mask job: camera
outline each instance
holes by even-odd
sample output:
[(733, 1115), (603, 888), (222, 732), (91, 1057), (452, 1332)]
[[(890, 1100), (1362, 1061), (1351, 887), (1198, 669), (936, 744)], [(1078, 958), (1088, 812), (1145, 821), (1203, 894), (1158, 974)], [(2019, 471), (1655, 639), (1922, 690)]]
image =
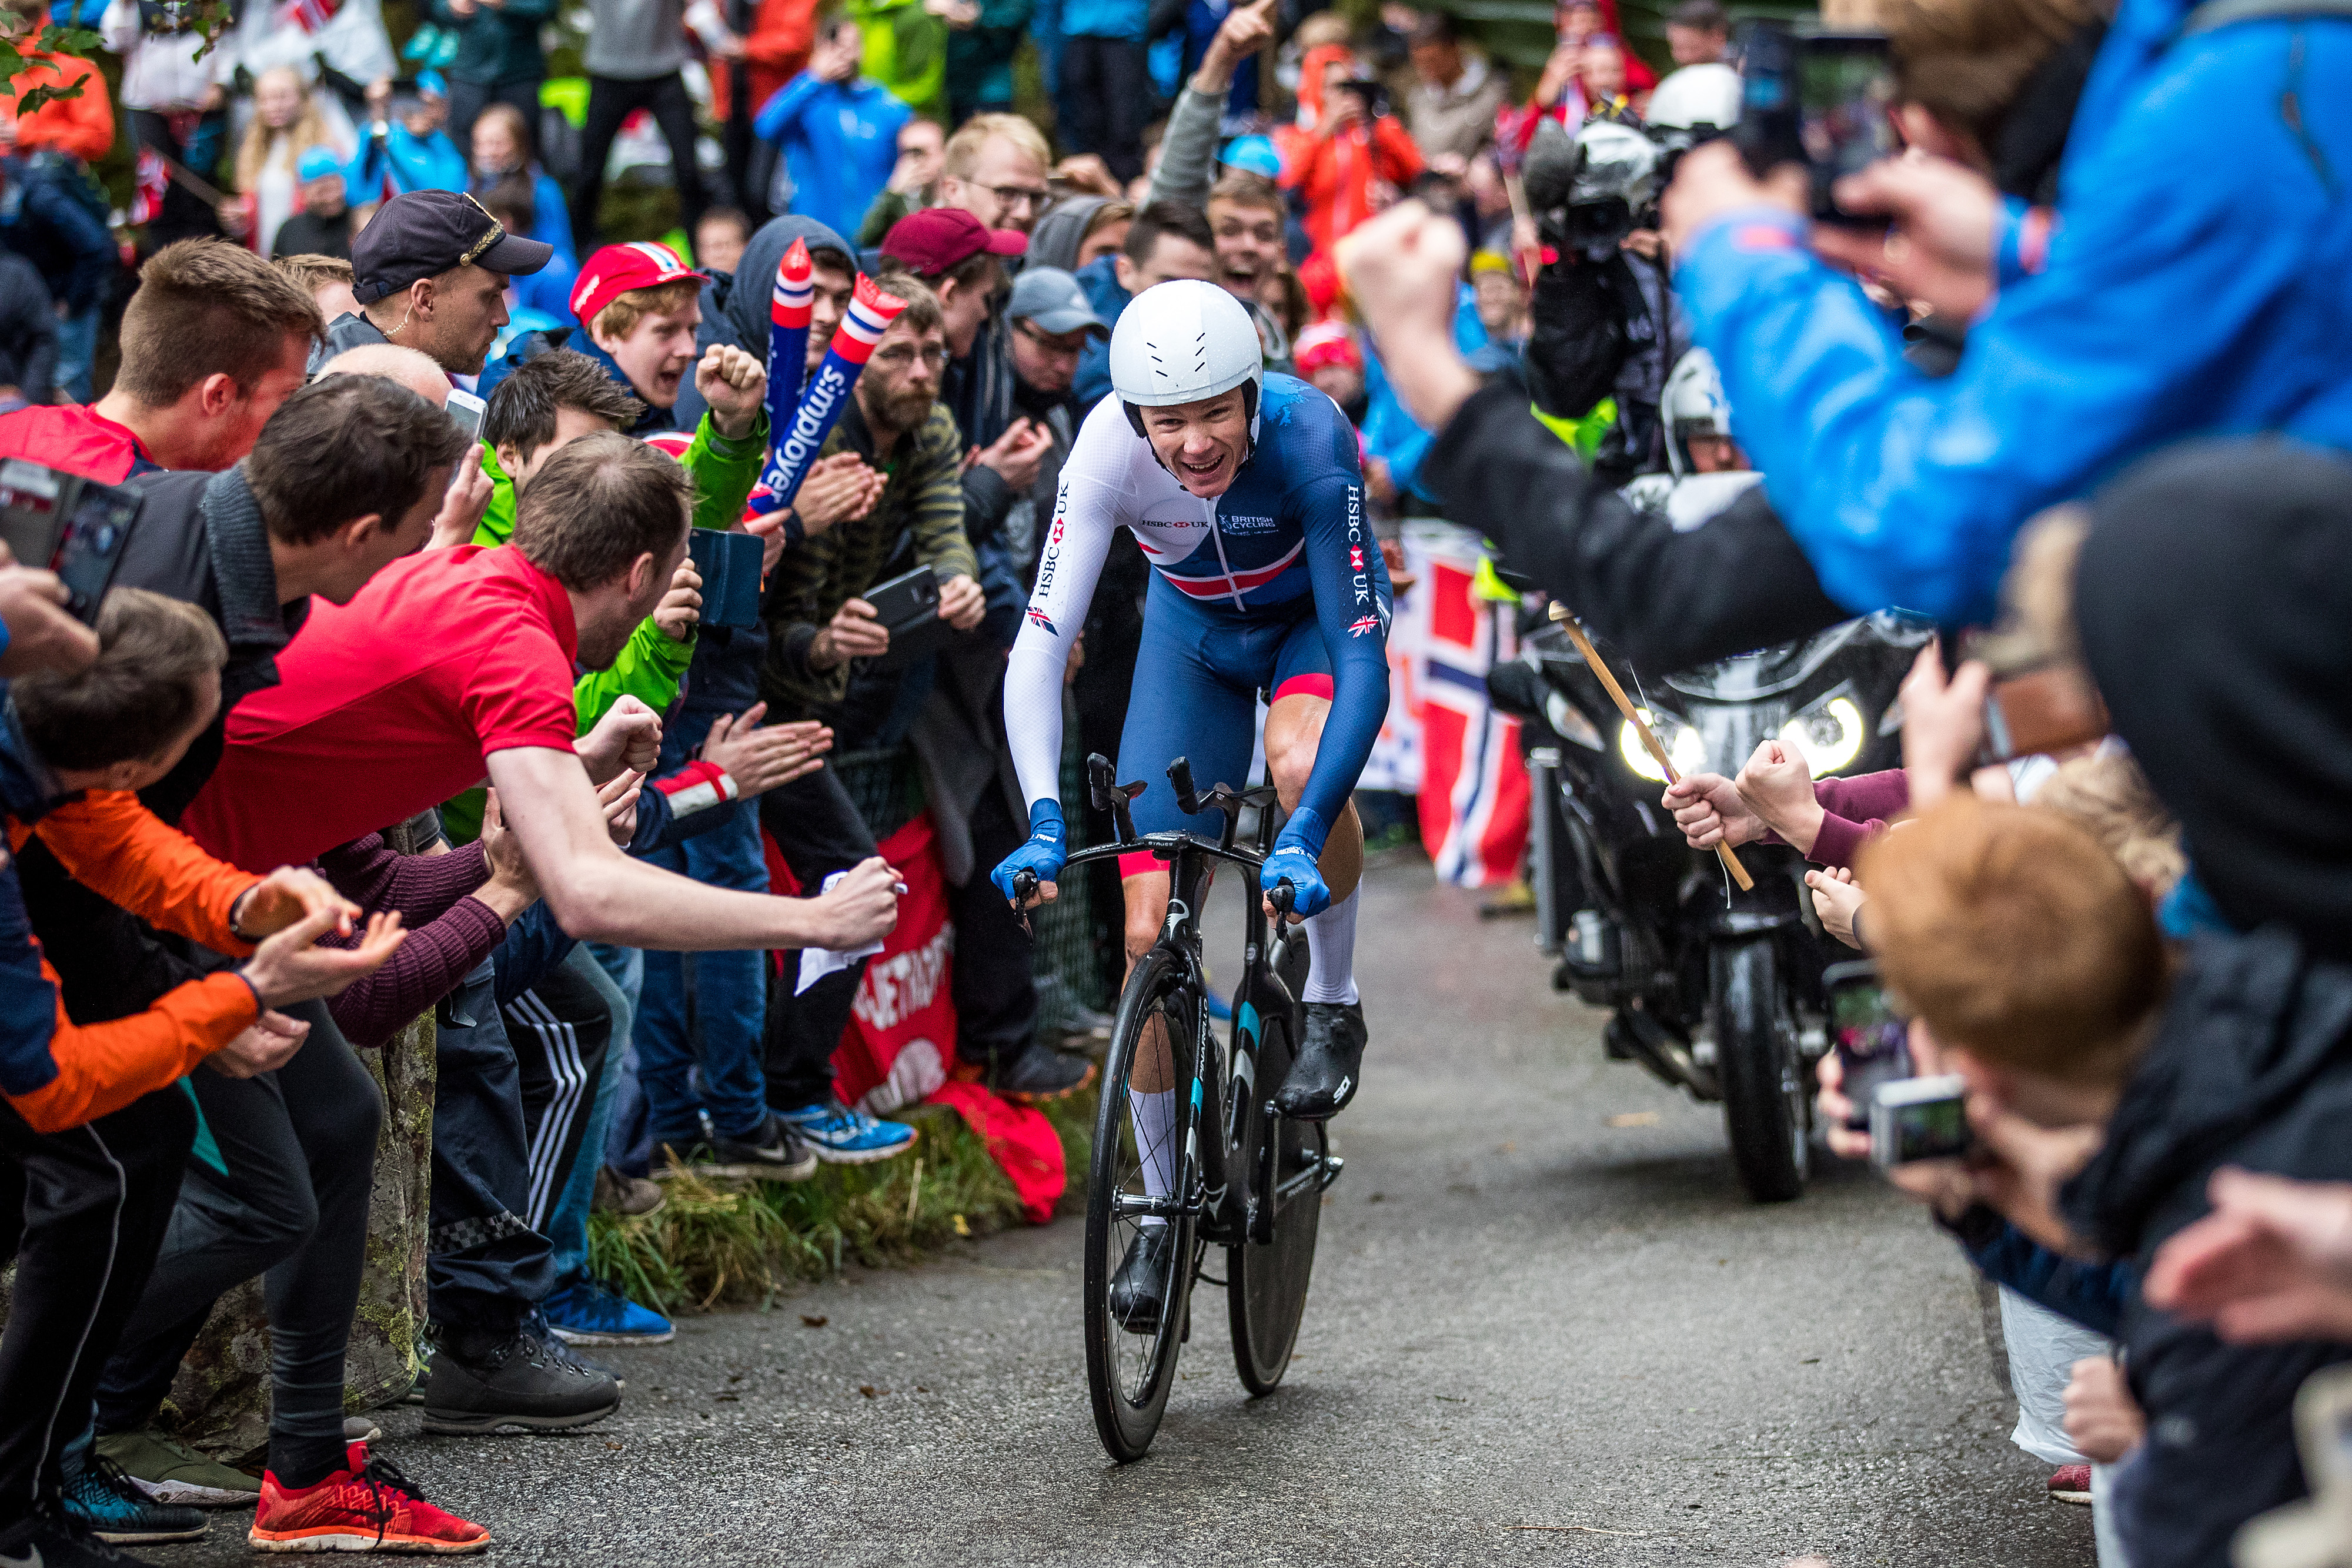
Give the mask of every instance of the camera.
[(56, 572), (68, 591), (68, 611), (85, 624), (92, 624), (123, 553), (145, 497), (138, 493), (19, 458), (0, 461), (0, 538), (21, 565)]
[(1614, 121), (1594, 119), (1572, 134), (1553, 120), (1539, 123), (1528, 152), (1524, 178), (1530, 204), (1537, 213), (1542, 238), (1566, 259), (1570, 254), (1613, 246), (1636, 228), (1654, 225), (1656, 200), (1662, 189), (1662, 153), (1657, 142), (1638, 128)]
[(1957, 1074), (1880, 1083), (1872, 1096), (1869, 1117), (1873, 1162), (1884, 1170), (1923, 1160), (1958, 1158), (1970, 1151), (1975, 1140), (1966, 1114), (1966, 1081)]
[(1876, 33), (1798, 30), (1777, 22), (1752, 20), (1742, 24), (1738, 42), (1744, 98), (1735, 141), (1753, 173), (1759, 179), (1782, 163), (1801, 163), (1810, 171), (1812, 216), (1819, 221), (1855, 227), (1884, 227), (1884, 218), (1848, 213), (1835, 204), (1835, 182), (1900, 151), (1891, 111), (1896, 89), (1887, 38)]

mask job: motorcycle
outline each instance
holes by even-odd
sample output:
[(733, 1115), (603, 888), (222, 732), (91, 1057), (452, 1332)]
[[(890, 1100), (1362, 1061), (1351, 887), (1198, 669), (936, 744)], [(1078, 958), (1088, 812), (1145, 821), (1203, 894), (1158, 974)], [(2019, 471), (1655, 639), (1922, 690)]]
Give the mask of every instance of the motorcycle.
[[(1703, 1101), (1722, 1102), (1736, 1169), (1747, 1192), (1759, 1203), (1799, 1197), (1810, 1172), (1814, 1064), (1828, 1047), (1822, 969), (1849, 953), (1822, 931), (1802, 888), (1803, 859), (1788, 846), (1750, 843), (1737, 851), (1754, 888), (1738, 890), (1712, 853), (1692, 852), (1660, 800), (1666, 776), (1559, 627), (1547, 623), (1523, 637), (1519, 657), (1495, 665), (1486, 680), (1492, 703), (1519, 718), (1530, 779), (1538, 947), (1557, 959), (1553, 985), (1613, 1012), (1603, 1037), (1610, 1058), (1632, 1061)], [(1775, 737), (1801, 747), (1814, 778), (1900, 766), (1898, 685), (1932, 628), (1884, 612), (1838, 625), (1805, 640), (1655, 678), (1612, 662), (1679, 773), (1736, 774), (1760, 741)]]

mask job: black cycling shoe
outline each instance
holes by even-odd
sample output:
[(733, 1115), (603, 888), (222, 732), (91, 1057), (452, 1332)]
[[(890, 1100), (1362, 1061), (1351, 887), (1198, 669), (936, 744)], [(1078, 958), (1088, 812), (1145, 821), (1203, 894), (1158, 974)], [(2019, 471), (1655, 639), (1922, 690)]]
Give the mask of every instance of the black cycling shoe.
[(1313, 1122), (1326, 1121), (1349, 1104), (1360, 1081), (1360, 1061), (1368, 1035), (1360, 1003), (1343, 1004), (1307, 1002), (1305, 1038), (1274, 1101), (1278, 1112), (1287, 1118)]
[(1175, 1226), (1162, 1223), (1142, 1226), (1114, 1276), (1109, 1293), (1110, 1311), (1122, 1328), (1131, 1334), (1150, 1334), (1157, 1329), (1164, 1308), (1174, 1254)]
[(623, 1396), (612, 1376), (590, 1370), (567, 1354), (559, 1357), (526, 1326), (501, 1339), (455, 1332), (445, 1337), (436, 1353), (426, 1390), (424, 1426), (427, 1432), (445, 1435), (488, 1434), (504, 1426), (541, 1430), (572, 1430), (600, 1421), (618, 1408)]
[(985, 1086), (1009, 1100), (1030, 1104), (1057, 1100), (1076, 1092), (1092, 1082), (1097, 1071), (1092, 1062), (1057, 1051), (1034, 1039), (1018, 1053), (991, 1058), (983, 1076)]

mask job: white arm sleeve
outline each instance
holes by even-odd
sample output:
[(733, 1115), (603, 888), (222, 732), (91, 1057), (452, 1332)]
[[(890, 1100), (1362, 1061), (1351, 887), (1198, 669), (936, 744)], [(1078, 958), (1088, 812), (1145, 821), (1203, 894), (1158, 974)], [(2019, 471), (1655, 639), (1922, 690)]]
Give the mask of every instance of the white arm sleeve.
[(1006, 732), (1026, 805), (1059, 800), (1064, 677), (1073, 643), (1080, 633), (1115, 530), (1123, 522), (1135, 437), (1115, 399), (1107, 397), (1084, 423), (1062, 471), (1053, 516), (1040, 558), (1036, 584), (1007, 667), (1004, 690)]

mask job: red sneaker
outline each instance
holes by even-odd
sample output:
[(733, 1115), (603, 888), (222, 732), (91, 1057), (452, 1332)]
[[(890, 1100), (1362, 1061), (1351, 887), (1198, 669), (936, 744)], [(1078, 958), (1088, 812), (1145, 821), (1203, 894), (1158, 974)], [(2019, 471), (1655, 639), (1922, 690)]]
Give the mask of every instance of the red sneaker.
[(390, 1552), (460, 1554), (480, 1552), (490, 1543), (489, 1531), (432, 1505), (388, 1458), (371, 1458), (365, 1443), (352, 1443), (347, 1449), (347, 1468), (304, 1490), (286, 1489), (273, 1473), (265, 1473), (261, 1500), (247, 1540), (254, 1550), (264, 1552)]
[(2081, 1505), (2089, 1505), (2093, 1502), (2091, 1468), (2088, 1464), (2078, 1463), (2061, 1467), (2053, 1473), (2046, 1483), (2048, 1495), (2052, 1500)]

